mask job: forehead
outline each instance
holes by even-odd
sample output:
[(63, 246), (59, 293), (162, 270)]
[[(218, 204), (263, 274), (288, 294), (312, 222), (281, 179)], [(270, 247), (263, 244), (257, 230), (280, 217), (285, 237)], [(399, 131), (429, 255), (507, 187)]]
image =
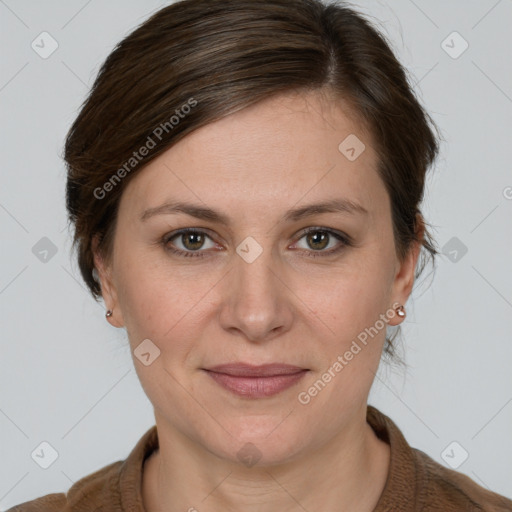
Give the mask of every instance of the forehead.
[(248, 207), (251, 203), (260, 208), (265, 204), (273, 208), (281, 204), (289, 206), (302, 201), (309, 202), (343, 196), (360, 203), (376, 207), (385, 191), (376, 171), (377, 157), (373, 147), (373, 140), (362, 125), (356, 121), (347, 105), (318, 93), (277, 95), (195, 130), (151, 162), (133, 177), (123, 193), (122, 203), (128, 203), (132, 212), (156, 206), (169, 199), (180, 200), (185, 199), (221, 207), (225, 210)]

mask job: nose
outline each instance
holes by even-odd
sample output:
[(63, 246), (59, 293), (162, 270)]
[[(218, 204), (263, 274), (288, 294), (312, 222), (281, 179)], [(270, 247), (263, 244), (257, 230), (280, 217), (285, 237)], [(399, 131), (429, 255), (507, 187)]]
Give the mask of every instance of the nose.
[[(281, 262), (273, 260), (271, 250), (267, 247), (253, 260), (245, 256), (243, 252), (233, 254), (233, 265), (223, 284), (223, 297), (220, 315), (221, 326), (232, 334), (237, 334), (252, 342), (261, 343), (282, 335), (290, 329), (293, 317), (293, 294), (286, 282)], [(250, 248), (254, 252), (254, 245)]]

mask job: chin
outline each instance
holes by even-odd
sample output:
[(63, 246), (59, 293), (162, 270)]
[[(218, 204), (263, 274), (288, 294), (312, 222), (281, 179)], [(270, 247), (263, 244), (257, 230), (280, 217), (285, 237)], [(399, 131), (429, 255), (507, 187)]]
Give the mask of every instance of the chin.
[(218, 436), (205, 442), (211, 441), (209, 450), (219, 456), (230, 461), (250, 467), (256, 464), (261, 467), (282, 464), (296, 458), (301, 448), (308, 442), (304, 437), (304, 432), (299, 429), (297, 425), (286, 424), (286, 415), (281, 414), (274, 416), (248, 416), (241, 418), (237, 421), (227, 422), (222, 424), (231, 435), (224, 432), (225, 436)]
[(273, 466), (284, 464), (293, 460), (299, 455), (297, 451), (297, 445), (292, 442), (287, 444), (268, 439), (264, 440), (242, 441), (238, 443), (232, 443), (215, 453), (220, 456), (236, 464), (250, 468), (254, 466), (258, 467)]

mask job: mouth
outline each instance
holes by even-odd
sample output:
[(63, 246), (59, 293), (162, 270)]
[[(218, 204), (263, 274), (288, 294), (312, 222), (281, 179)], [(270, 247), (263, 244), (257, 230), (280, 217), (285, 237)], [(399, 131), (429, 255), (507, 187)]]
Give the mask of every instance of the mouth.
[(299, 382), (309, 370), (300, 367), (279, 363), (256, 366), (243, 363), (230, 363), (228, 364), (220, 365), (210, 368), (204, 370), (216, 383), (225, 389), (236, 395), (247, 398), (262, 398), (272, 396), (282, 392)]

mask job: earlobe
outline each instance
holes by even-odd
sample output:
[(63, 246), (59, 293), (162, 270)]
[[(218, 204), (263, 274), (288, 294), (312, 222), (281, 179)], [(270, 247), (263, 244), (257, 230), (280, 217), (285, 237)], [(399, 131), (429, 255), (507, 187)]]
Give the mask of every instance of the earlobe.
[(112, 277), (111, 267), (107, 265), (98, 247), (99, 243), (99, 235), (95, 235), (92, 240), (92, 248), (94, 263), (95, 267), (93, 273), (100, 285), (102, 296), (105, 304), (107, 321), (116, 327), (122, 327), (123, 325), (122, 313), (121, 313), (117, 298), (117, 292)]
[[(399, 265), (399, 270), (395, 276), (395, 280), (393, 288), (393, 295), (394, 301), (400, 304), (405, 304), (410, 296), (414, 285), (416, 268), (422, 245), (425, 228), (421, 214), (417, 214), (416, 219), (416, 228), (417, 238), (411, 245), (407, 254), (404, 259)], [(395, 318), (400, 319), (400, 315)]]

